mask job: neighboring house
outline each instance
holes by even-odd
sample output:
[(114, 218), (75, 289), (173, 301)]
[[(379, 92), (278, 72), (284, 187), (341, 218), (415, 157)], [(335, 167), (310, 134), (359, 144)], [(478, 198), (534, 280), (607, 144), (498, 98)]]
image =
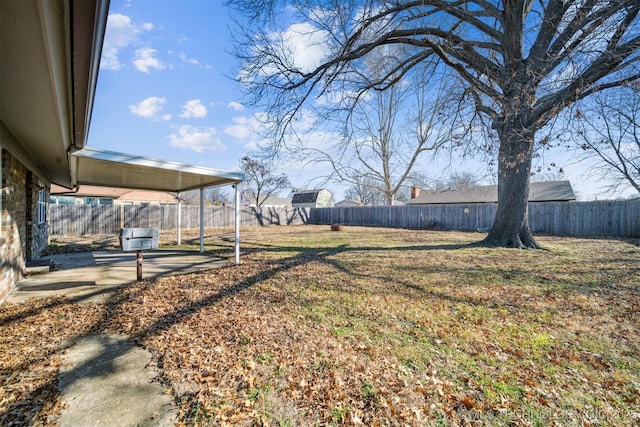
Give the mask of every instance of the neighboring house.
[(363, 207), (364, 205), (363, 203), (357, 200), (345, 199), (335, 204), (335, 207)]
[(51, 195), (50, 202), (53, 204), (98, 204), (102, 205), (107, 204), (121, 205), (125, 204), (144, 205), (155, 205), (178, 204), (178, 199), (174, 193), (144, 190), (140, 190), (84, 185), (79, 186), (77, 192), (55, 185), (51, 185)]
[[(361, 202), (361, 201), (346, 199), (335, 204), (335, 207), (356, 207), (375, 206), (373, 205), (367, 205)], [(393, 206), (403, 206), (406, 204), (405, 203), (394, 199)]]
[[(459, 204), (482, 203), (497, 203), (498, 199), (497, 186), (478, 186), (463, 189), (453, 190), (447, 190), (436, 192), (421, 192), (420, 189), (413, 188), (411, 193), (412, 197), (407, 203), (408, 205), (431, 204)], [(529, 198), (529, 202), (569, 202), (577, 200), (569, 181), (554, 181), (552, 182), (536, 182), (530, 183)]]
[[(291, 198), (286, 198), (274, 196), (269, 196), (265, 198), (262, 198), (262, 202), (259, 207), (292, 207), (292, 202)], [(248, 205), (254, 207), (256, 206), (255, 202), (252, 202)]]
[(96, 0), (74, 1), (1, 1), (0, 5), (0, 63), (2, 67), (0, 74), (0, 175), (1, 188), (0, 209), (0, 302), (4, 300), (24, 274), (26, 263), (39, 258), (48, 241), (47, 208), (51, 183), (56, 183), (70, 188), (74, 185), (69, 157), (70, 153), (85, 147), (108, 11), (108, 1)]
[(293, 194), (291, 205), (295, 208), (312, 207), (333, 207), (335, 206), (332, 193), (325, 189), (321, 189), (319, 190), (313, 190), (299, 191)]

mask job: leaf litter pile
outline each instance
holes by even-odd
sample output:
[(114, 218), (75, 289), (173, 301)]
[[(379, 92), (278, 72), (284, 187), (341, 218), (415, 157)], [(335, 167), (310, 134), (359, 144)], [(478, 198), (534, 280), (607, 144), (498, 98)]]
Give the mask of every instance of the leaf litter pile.
[[(423, 231), (351, 227), (333, 233), (328, 226), (262, 227), (243, 230), (242, 264), (195, 274), (170, 276), (129, 285), (106, 304), (73, 304), (61, 297), (0, 305), (0, 376), (0, 425), (56, 425), (63, 403), (55, 390), (61, 355), (71, 338), (92, 333), (126, 333), (137, 343), (152, 352), (164, 382), (180, 410), (180, 425), (257, 425), (284, 426), (307, 425), (632, 425), (640, 422), (640, 240), (539, 237), (546, 250), (518, 250), (467, 246), (482, 237), (475, 233)], [(207, 250), (229, 257), (232, 244), (228, 234), (210, 231)], [(173, 237), (165, 234), (163, 238), (168, 245)]]

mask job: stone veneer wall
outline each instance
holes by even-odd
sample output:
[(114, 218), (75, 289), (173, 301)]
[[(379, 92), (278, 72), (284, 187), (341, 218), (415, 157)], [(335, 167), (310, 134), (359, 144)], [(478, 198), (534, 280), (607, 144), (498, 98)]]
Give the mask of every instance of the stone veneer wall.
[(4, 300), (14, 288), (16, 284), (24, 275), (26, 261), (39, 258), (43, 249), (48, 245), (48, 223), (38, 224), (38, 203), (39, 180), (16, 158), (7, 149), (1, 149), (2, 183), (2, 201), (0, 245), (0, 301)]

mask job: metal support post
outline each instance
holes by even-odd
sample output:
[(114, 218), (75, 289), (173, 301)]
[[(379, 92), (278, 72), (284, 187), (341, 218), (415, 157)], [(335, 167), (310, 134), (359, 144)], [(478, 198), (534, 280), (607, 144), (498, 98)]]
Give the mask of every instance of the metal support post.
[(240, 201), (239, 182), (233, 185), (235, 192), (235, 264), (240, 264)]
[(181, 219), (182, 199), (182, 193), (177, 193), (178, 199), (178, 204), (177, 225), (177, 244), (181, 246)]
[(204, 188), (200, 188), (200, 253), (204, 253)]
[(136, 250), (136, 255), (137, 275), (137, 281), (141, 281), (143, 276), (142, 273), (143, 255), (143, 251), (141, 250)]

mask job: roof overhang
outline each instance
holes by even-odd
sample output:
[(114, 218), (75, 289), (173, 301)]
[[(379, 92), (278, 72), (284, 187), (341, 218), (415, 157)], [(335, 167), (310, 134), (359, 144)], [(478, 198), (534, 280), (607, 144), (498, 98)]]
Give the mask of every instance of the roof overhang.
[(102, 48), (108, 15), (109, 0), (1, 0), (0, 5), (0, 95), (0, 138), (2, 147), (7, 149), (47, 184), (53, 183), (71, 189), (83, 184), (124, 188), (176, 192), (243, 181), (243, 175), (136, 156), (85, 148), (87, 140)]
[(133, 155), (89, 148), (85, 148), (70, 155), (72, 168), (77, 178), (77, 185), (91, 185), (135, 189), (175, 192), (181, 192), (190, 190), (238, 183), (244, 180), (244, 174), (237, 172), (228, 172), (197, 166), (188, 165)]
[(69, 186), (74, 185), (67, 153), (85, 146), (95, 90), (100, 57), (108, 13), (109, 0), (36, 0), (32, 1), (4, 0), (0, 4), (0, 61), (2, 68), (0, 75), (0, 130), (2, 134), (2, 146), (8, 149), (44, 181)]

